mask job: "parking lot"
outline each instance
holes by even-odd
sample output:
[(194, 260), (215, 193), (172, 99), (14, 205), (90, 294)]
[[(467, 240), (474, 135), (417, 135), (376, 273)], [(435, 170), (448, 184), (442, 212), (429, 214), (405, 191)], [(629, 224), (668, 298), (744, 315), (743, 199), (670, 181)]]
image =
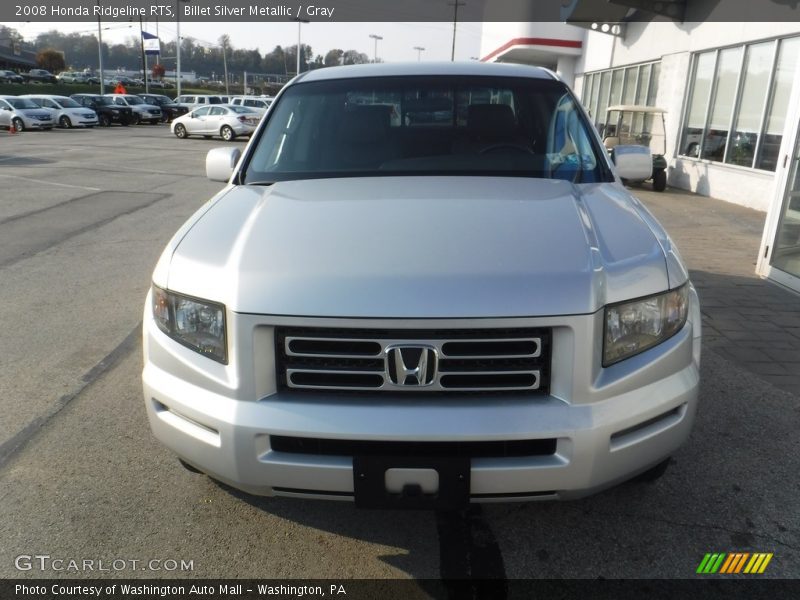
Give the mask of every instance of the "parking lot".
[[(590, 498), (567, 503), (497, 504), (475, 506), (465, 513), (359, 511), (347, 503), (250, 497), (188, 472), (150, 435), (141, 394), (140, 320), (151, 271), (166, 242), (185, 219), (223, 186), (204, 179), (205, 152), (227, 142), (200, 139), (178, 140), (162, 125), (0, 135), (0, 304), (2, 311), (0, 338), (0, 507), (0, 577), (84, 577), (84, 573), (16, 569), (16, 556), (42, 554), (69, 560), (192, 561), (192, 573), (127, 567), (101, 574), (105, 577), (414, 578), (465, 577), (551, 578), (692, 578), (705, 552), (774, 552), (764, 577), (783, 578), (800, 576), (800, 388), (795, 378), (800, 370), (800, 299), (752, 276), (763, 215), (686, 193), (640, 193), (680, 246), (702, 296), (705, 326), (701, 400), (693, 433), (662, 478), (652, 484), (628, 483)], [(703, 241), (708, 232), (715, 236), (714, 254)]]

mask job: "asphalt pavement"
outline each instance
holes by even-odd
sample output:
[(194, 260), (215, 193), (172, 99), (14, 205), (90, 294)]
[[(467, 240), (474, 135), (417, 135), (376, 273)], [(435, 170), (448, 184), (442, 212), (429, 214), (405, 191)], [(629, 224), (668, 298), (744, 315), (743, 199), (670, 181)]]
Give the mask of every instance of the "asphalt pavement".
[[(800, 577), (800, 437), (800, 399), (792, 390), (779, 388), (723, 351), (727, 343), (720, 335), (704, 345), (701, 398), (695, 429), (662, 478), (651, 484), (627, 483), (587, 499), (571, 502), (476, 506), (465, 513), (359, 511), (348, 503), (250, 497), (187, 471), (149, 434), (141, 393), (140, 322), (151, 270), (170, 235), (222, 185), (204, 179), (204, 153), (222, 141), (177, 140), (162, 126), (26, 133), (0, 138), (0, 358), (0, 578), (85, 577), (93, 573), (19, 568), (18, 556), (45, 555), (55, 558), (125, 566), (94, 574), (104, 577), (402, 578), (479, 577), (540, 578), (692, 578), (705, 552), (774, 552), (774, 557), (763, 577)], [(702, 258), (702, 243), (681, 248), (691, 268), (716, 275), (705, 279), (705, 287), (728, 284), (733, 274)], [(642, 192), (644, 201), (669, 218), (671, 195)]]

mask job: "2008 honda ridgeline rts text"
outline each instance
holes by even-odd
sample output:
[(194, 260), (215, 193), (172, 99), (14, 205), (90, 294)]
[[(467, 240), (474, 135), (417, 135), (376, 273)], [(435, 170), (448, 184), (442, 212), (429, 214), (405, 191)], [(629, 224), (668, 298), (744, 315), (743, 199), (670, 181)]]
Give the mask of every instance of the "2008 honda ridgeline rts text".
[(656, 476), (690, 432), (697, 404), (700, 351), (700, 314), (697, 295), (672, 241), (651, 214), (620, 182), (627, 154), (611, 160), (571, 90), (549, 71), (516, 65), (415, 63), (325, 68), (300, 75), (282, 90), (243, 153), (232, 145), (212, 150), (207, 157), (207, 176), (229, 184), (195, 213), (170, 241), (155, 269), (144, 315), (144, 396), (152, 432), (189, 467), (253, 494), (349, 500), (362, 507), (458, 508), (470, 502), (564, 499), (586, 495), (641, 474)]

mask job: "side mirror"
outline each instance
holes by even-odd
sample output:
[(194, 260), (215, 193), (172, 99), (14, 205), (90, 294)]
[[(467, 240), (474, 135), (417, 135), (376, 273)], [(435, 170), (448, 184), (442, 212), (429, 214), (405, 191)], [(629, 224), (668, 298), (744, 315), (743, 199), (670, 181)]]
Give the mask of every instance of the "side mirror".
[(615, 164), (618, 175), (623, 179), (634, 181), (643, 181), (651, 177), (653, 168), (652, 155), (651, 149), (645, 146), (633, 145), (618, 145), (613, 148), (611, 156), (612, 160)]
[(226, 148), (216, 148), (209, 151), (206, 158), (206, 172), (207, 178), (213, 181), (228, 182), (236, 165), (241, 157), (241, 150), (238, 148)]

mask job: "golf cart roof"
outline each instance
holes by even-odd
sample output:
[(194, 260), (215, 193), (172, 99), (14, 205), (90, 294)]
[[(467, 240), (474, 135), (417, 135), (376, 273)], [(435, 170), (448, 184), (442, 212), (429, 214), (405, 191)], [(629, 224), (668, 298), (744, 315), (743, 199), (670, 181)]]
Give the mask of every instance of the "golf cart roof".
[(607, 107), (607, 111), (630, 111), (634, 112), (655, 113), (664, 113), (668, 112), (665, 109), (657, 107), (640, 105), (615, 105)]

